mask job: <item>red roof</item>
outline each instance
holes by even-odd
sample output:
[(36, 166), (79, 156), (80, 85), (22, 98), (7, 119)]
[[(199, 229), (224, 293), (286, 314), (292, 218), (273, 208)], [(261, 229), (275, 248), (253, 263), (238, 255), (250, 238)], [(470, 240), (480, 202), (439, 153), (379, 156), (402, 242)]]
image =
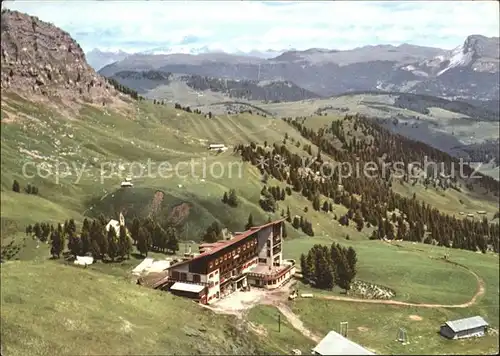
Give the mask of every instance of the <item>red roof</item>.
[[(200, 254), (188, 260), (182, 261), (176, 264), (170, 267), (175, 267), (201, 258), (207, 256), (212, 255), (217, 252), (223, 249), (232, 245), (237, 242), (241, 241), (248, 237), (265, 228), (282, 222), (286, 220), (286, 218), (282, 218), (263, 225), (254, 227), (234, 237), (230, 240), (224, 241), (218, 241), (217, 245), (211, 249)], [(209, 243), (205, 245), (210, 245)]]

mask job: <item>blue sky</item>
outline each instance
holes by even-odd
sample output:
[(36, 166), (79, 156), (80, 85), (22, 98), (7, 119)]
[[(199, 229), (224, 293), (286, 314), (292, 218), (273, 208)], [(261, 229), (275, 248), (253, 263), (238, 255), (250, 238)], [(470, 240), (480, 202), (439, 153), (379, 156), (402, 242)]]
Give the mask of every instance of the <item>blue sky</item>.
[(96, 48), (103, 50), (136, 52), (159, 47), (169, 47), (184, 51), (203, 47), (229, 52), (273, 49), (277, 50), (317, 48), (346, 49), (367, 45), (408, 43), (452, 49), (462, 43), (469, 34), (481, 34), (487, 36), (498, 36), (499, 26), (499, 7), (497, 1), (406, 1), (396, 2), (354, 1), (318, 2), (312, 1), (294, 2), (224, 1), (215, 2), (203, 1), (63, 1), (5, 1), (2, 6), (37, 16), (42, 20), (51, 22), (70, 33), (86, 51)]

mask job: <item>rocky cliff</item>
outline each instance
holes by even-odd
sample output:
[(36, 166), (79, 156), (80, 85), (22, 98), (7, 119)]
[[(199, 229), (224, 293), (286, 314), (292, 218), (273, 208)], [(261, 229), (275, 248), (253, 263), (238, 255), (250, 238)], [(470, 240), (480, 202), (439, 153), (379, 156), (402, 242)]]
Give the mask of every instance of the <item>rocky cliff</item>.
[(51, 24), (41, 21), (36, 17), (31, 16), (15, 11), (3, 10), (1, 16), (1, 89), (34, 95), (40, 95), (65, 99), (77, 99), (97, 103), (104, 103), (120, 94), (108, 83), (106, 79), (99, 75), (87, 64), (84, 53), (79, 44), (74, 41), (69, 34)]

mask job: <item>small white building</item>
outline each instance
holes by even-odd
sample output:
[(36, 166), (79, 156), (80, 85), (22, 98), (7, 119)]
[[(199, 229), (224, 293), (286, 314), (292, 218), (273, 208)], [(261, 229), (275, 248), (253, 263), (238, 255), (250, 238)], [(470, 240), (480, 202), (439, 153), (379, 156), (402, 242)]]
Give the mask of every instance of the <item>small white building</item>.
[(458, 339), (474, 337), (480, 337), (485, 335), (488, 324), (482, 317), (478, 316), (471, 317), (447, 322), (440, 327), (440, 334), (450, 339)]
[(93, 264), (94, 259), (93, 258), (92, 256), (76, 256), (76, 259), (74, 260), (74, 264), (78, 265), (85, 266)]
[(216, 151), (220, 150), (224, 151), (228, 149), (227, 148), (224, 144), (210, 144), (208, 148), (209, 150)]
[(133, 183), (132, 183), (129, 181), (124, 181), (122, 182), (121, 183), (121, 187), (133, 187)]
[(105, 228), (107, 233), (110, 229), (110, 228), (114, 228), (117, 236), (119, 236), (120, 230), (120, 226), (125, 226), (124, 217), (122, 213), (121, 212), (119, 218), (120, 219), (119, 221), (112, 219), (109, 221)]

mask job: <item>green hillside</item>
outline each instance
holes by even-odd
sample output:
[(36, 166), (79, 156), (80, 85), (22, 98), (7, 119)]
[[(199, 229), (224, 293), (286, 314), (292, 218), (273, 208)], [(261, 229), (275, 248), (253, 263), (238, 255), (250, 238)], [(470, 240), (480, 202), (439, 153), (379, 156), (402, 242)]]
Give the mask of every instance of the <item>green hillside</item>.
[[(160, 352), (167, 354), (253, 354), (273, 351), (274, 349), (258, 342), (255, 335), (244, 331), (246, 327), (233, 318), (215, 314), (200, 308), (193, 302), (170, 294), (145, 289), (124, 280), (89, 270), (77, 270), (73, 267), (50, 263), (18, 262), (8, 262), (2, 266), (2, 348), (6, 355), (28, 355), (113, 354), (117, 355), (132, 354), (156, 354)], [(189, 324), (179, 325), (180, 320), (190, 320)]]

